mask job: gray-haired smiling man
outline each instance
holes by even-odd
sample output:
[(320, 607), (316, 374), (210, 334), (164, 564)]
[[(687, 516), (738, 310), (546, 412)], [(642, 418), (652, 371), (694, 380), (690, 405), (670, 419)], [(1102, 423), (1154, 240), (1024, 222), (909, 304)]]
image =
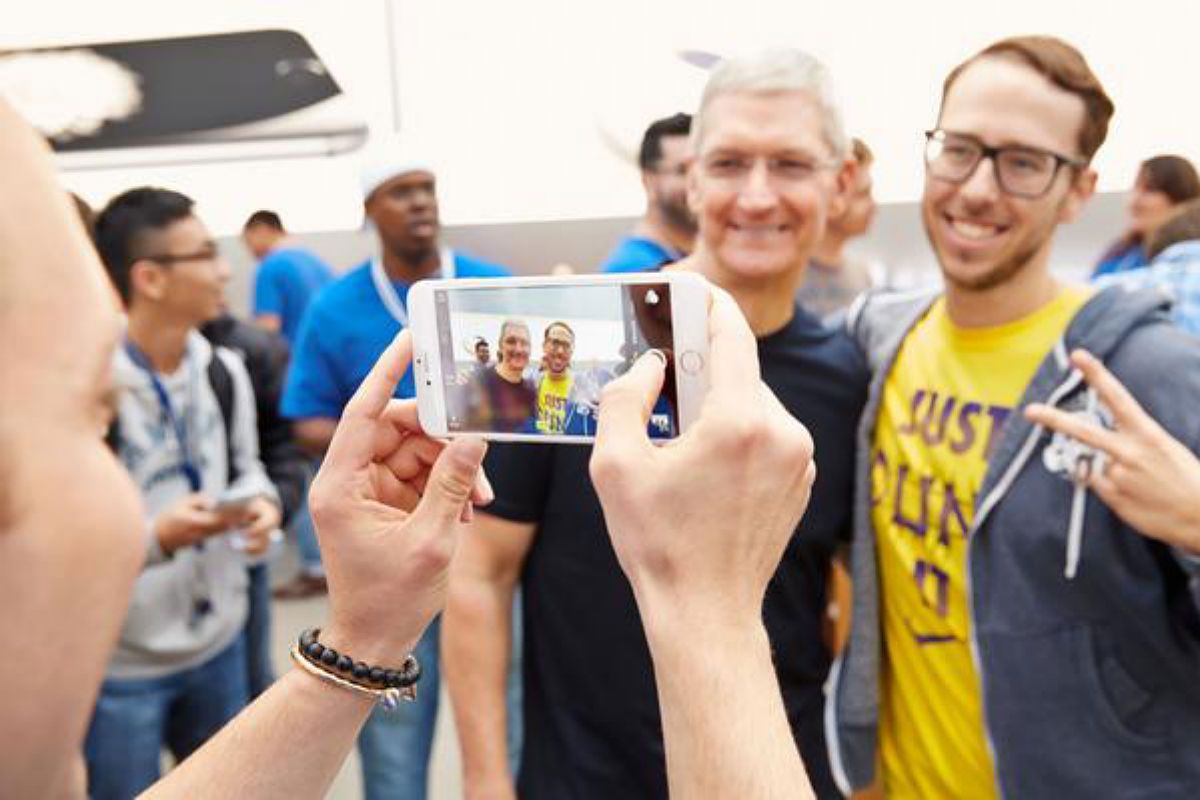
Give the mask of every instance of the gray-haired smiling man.
[[(467, 796), (542, 798), (661, 798), (667, 794), (661, 721), (650, 655), (631, 589), (613, 553), (587, 466), (592, 449), (573, 445), (493, 445), (487, 466), (497, 497), (463, 541), (454, 566), (444, 627), (444, 665), (462, 740)], [(794, 51), (775, 51), (723, 62), (711, 76), (693, 123), (686, 179), (688, 203), (699, 224), (695, 251), (672, 268), (696, 271), (732, 294), (756, 338), (762, 377), (789, 413), (811, 430), (821, 461), (812, 501), (771, 583), (763, 612), (793, 736), (820, 797), (838, 797), (829, 769), (822, 726), (823, 690), (831, 658), (822, 634), (826, 608), (826, 579), (835, 547), (850, 533), (854, 436), (868, 381), (865, 365), (845, 332), (828, 330), (794, 303), (795, 290), (832, 209), (842, 205), (854, 182), (854, 168), (826, 69), (808, 55)], [(525, 740), (519, 773), (514, 777), (507, 768), (504, 746), (503, 667), (512, 638), (507, 622), (515, 587), (523, 590), (525, 661)]]

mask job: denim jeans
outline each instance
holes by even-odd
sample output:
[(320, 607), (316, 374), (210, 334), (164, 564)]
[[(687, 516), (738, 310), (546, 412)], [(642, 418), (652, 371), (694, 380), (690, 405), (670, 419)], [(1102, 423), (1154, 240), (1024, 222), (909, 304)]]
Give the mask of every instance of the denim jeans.
[[(363, 774), (364, 800), (390, 800), (397, 797), (406, 800), (424, 800), (427, 794), (428, 766), (433, 743), (439, 696), (438, 656), (440, 637), (440, 616), (434, 620), (418, 643), (415, 654), (422, 668), (417, 702), (402, 703), (397, 710), (389, 712), (376, 707), (361, 732), (358, 741)], [(514, 776), (520, 760), (522, 721), (521, 690), (521, 613), (518, 593), (514, 606), (512, 656), (508, 675), (507, 692), (508, 751), (510, 767)]]
[(275, 681), (271, 653), (271, 591), (268, 564), (264, 563), (248, 566), (248, 614), (245, 629), (249, 699), (254, 700)]
[(126, 800), (140, 793), (158, 779), (161, 748), (165, 745), (178, 761), (187, 757), (240, 711), (248, 702), (244, 635), (239, 635), (230, 646), (205, 663), (179, 673), (157, 678), (104, 681), (85, 742), (89, 797), (93, 800)]

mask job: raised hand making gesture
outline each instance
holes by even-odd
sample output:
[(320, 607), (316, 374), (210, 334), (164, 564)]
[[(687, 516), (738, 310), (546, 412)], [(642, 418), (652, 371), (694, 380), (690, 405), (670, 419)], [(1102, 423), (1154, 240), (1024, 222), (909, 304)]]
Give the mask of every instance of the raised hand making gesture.
[(1073, 364), (1111, 412), (1115, 428), (1110, 430), (1064, 411), (1042, 404), (1031, 404), (1024, 412), (1030, 421), (1069, 436), (1104, 453), (1104, 463), (1080, 478), (1125, 522), (1143, 534), (1193, 554), (1200, 554), (1200, 461), (1181, 443), (1160, 426), (1098, 359), (1085, 351), (1077, 350), (1070, 356)]

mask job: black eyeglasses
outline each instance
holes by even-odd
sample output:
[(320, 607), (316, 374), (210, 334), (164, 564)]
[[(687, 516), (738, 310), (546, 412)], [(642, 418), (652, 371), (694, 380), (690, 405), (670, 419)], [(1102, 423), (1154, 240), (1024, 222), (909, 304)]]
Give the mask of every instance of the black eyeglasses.
[(1040, 199), (1050, 188), (1059, 170), (1063, 165), (1081, 169), (1087, 162), (1081, 159), (1070, 158), (1047, 150), (1021, 145), (990, 147), (974, 136), (937, 129), (926, 132), (925, 161), (929, 174), (935, 178), (954, 183), (963, 183), (969, 179), (984, 158), (992, 160), (997, 181), (1002, 191), (1013, 196), (1028, 199)]

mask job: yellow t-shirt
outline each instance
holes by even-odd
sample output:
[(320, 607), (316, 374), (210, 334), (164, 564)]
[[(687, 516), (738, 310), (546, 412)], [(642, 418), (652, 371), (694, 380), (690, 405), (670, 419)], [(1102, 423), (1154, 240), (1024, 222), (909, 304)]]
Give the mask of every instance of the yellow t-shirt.
[(946, 314), (944, 300), (939, 299), (906, 338), (885, 385), (872, 448), (871, 503), (883, 597), (881, 608), (885, 658), (881, 678), (880, 764), (887, 798), (993, 798), (996, 794), (994, 769), (985, 739), (980, 688), (971, 655), (966, 567), (966, 541), (989, 456), (1001, 429), (1040, 364), (1090, 294), (1085, 287), (1064, 288), (1053, 301), (1020, 320), (990, 328), (966, 329), (955, 326)]
[(568, 371), (561, 377), (556, 378), (548, 372), (544, 374), (539, 384), (537, 403), (537, 429), (540, 433), (553, 434), (562, 434), (566, 425), (567, 404), (573, 384), (573, 375)]

